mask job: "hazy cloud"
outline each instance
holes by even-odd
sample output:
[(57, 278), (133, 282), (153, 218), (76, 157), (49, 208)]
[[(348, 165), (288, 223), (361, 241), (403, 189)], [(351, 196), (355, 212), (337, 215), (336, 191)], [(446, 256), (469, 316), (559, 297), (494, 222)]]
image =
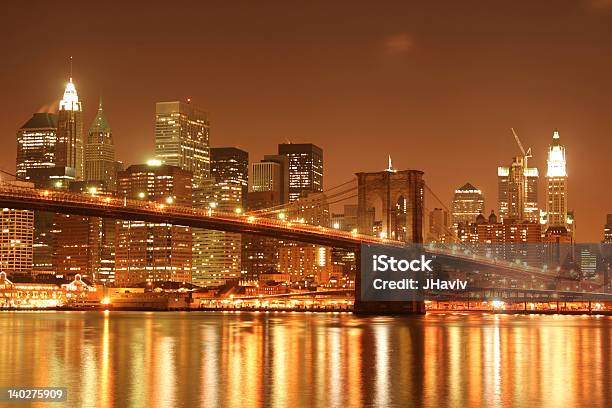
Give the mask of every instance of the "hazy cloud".
[(413, 49), (414, 45), (414, 40), (410, 34), (404, 33), (399, 33), (387, 37), (384, 42), (384, 48), (387, 53), (394, 55), (398, 55), (406, 53)]
[(53, 101), (41, 106), (37, 111), (39, 113), (56, 113), (59, 108), (59, 101)]
[(599, 10), (612, 10), (612, 0), (586, 0), (587, 5), (590, 9), (598, 11)]

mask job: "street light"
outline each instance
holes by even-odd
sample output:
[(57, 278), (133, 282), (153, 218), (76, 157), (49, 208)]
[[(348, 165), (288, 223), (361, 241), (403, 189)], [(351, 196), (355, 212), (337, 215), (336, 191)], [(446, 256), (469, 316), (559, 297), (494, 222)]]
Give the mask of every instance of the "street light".
[(143, 199), (145, 198), (145, 193), (143, 192), (139, 192), (138, 194), (138, 198)]

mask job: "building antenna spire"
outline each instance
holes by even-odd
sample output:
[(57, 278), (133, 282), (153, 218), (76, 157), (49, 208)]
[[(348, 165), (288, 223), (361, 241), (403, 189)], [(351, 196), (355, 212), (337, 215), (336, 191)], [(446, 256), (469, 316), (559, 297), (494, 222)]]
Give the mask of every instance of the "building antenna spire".
[(70, 77), (70, 82), (72, 82), (73, 72), (73, 58), (71, 55), (69, 59), (70, 69), (70, 74), (69, 79)]
[(390, 155), (388, 155), (388, 169), (387, 167), (386, 171), (391, 172), (395, 172), (397, 171), (393, 169), (392, 164), (392, 160)]

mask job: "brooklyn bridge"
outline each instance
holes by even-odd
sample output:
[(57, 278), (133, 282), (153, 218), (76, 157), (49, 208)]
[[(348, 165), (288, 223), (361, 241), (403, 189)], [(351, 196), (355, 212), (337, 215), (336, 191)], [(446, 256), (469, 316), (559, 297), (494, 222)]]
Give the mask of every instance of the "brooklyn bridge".
[[(236, 211), (232, 212), (220, 211), (213, 207), (195, 208), (131, 198), (75, 193), (51, 189), (30, 188), (7, 182), (0, 183), (0, 207), (75, 215), (172, 224), (235, 233), (244, 233), (343, 249), (353, 252), (356, 260), (355, 289), (355, 311), (372, 312), (404, 312), (423, 313), (423, 302), (362, 302), (360, 298), (361, 275), (359, 271), (362, 245), (381, 245), (400, 249), (415, 244), (423, 245), (425, 252), (434, 257), (452, 274), (461, 274), (477, 281), (477, 287), (470, 288), (471, 294), (457, 292), (445, 294), (432, 292), (428, 295), (433, 299), (445, 299), (462, 298), (485, 293), (500, 293), (516, 297), (519, 290), (522, 297), (534, 296), (544, 299), (572, 299), (606, 301), (612, 300), (612, 295), (605, 293), (605, 283), (586, 282), (561, 275), (558, 269), (495, 257), (490, 251), (481, 252), (455, 239), (443, 244), (423, 244), (423, 215), (427, 211), (426, 202), (431, 201), (443, 205), (436, 195), (424, 182), (422, 172), (414, 170), (397, 171), (388, 170), (380, 172), (357, 174), (357, 179), (341, 184), (319, 195), (328, 204), (357, 198), (358, 208), (359, 228), (348, 231), (307, 223), (305, 219), (292, 216), (302, 204), (299, 200), (282, 206), (249, 212)], [(381, 220), (381, 231), (376, 235), (371, 235), (373, 217), (368, 216), (368, 211), (378, 211), (377, 217)], [(307, 205), (314, 207), (319, 203), (311, 198)]]

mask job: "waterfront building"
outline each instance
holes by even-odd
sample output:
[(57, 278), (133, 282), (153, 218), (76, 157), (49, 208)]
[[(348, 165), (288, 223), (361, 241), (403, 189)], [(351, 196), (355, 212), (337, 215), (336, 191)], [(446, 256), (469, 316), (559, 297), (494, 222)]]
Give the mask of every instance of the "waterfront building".
[(278, 154), (288, 157), (289, 179), (289, 201), (294, 201), (308, 193), (323, 191), (323, 152), (321, 148), (313, 144), (296, 144), (289, 143), (278, 145)]
[(55, 162), (56, 166), (61, 167), (70, 167), (75, 169), (75, 176), (78, 181), (84, 179), (84, 141), (82, 115), (82, 104), (79, 100), (75, 85), (71, 76), (66, 86), (63, 97), (59, 104), (57, 139)]
[(467, 183), (455, 191), (452, 207), (452, 219), (453, 227), (456, 229), (459, 224), (466, 226), (476, 222), (477, 215), (484, 213), (485, 202), (483, 194), (481, 190), (475, 187), (471, 183)]
[[(8, 276), (6, 272), (0, 271), (0, 308), (10, 308), (39, 309), (53, 308), (97, 298), (96, 293), (96, 288), (91, 283), (84, 280), (80, 275), (76, 275), (74, 279), (68, 280), (51, 275), (32, 275), (34, 276), (20, 275)], [(99, 300), (95, 303), (100, 304)]]
[(115, 152), (112, 131), (103, 110), (102, 101), (100, 100), (98, 111), (88, 133), (87, 142), (85, 146), (85, 181), (104, 181), (111, 192), (116, 190), (116, 178), (117, 166), (115, 158)]
[(309, 245), (289, 243), (280, 248), (279, 261), (279, 273), (289, 275), (292, 283), (303, 288), (316, 285), (326, 285), (332, 276), (339, 281), (343, 274), (342, 266), (332, 264), (332, 250), (328, 247), (317, 245)]
[[(192, 233), (190, 227), (185, 226), (137, 221), (119, 221), (117, 224), (115, 258), (115, 285), (120, 286), (131, 286), (147, 282), (162, 281), (191, 282), (192, 264)], [(118, 196), (131, 200), (142, 200), (156, 203), (162, 208), (167, 205), (192, 206), (192, 177), (191, 172), (153, 160), (146, 164), (132, 165), (118, 174)]]
[(210, 162), (209, 139), (210, 126), (207, 113), (194, 105), (189, 102), (176, 101), (156, 103), (155, 142), (155, 151), (158, 160), (165, 164), (178, 167), (183, 170), (189, 170), (193, 175), (193, 188), (204, 187), (210, 179)]
[(47, 168), (54, 167), (56, 163), (57, 125), (57, 115), (52, 113), (39, 112), (34, 114), (17, 132), (16, 174), (21, 180), (25, 179), (27, 170), (35, 168)]

